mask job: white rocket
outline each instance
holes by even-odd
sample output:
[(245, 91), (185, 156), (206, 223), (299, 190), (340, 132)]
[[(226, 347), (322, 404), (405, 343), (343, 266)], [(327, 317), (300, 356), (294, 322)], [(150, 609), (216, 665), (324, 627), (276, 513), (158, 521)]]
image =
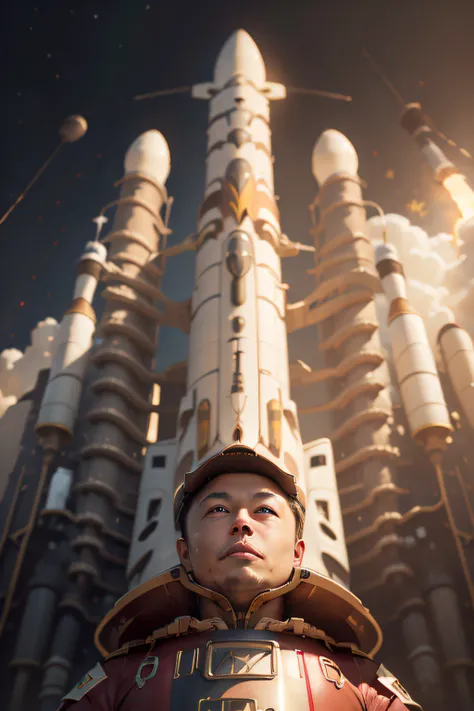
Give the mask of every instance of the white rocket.
[(437, 340), (443, 360), (445, 369), (450, 379), (454, 391), (470, 426), (474, 428), (474, 348), (472, 340), (468, 332), (455, 323), (451, 322), (446, 324), (440, 329)]
[(196, 282), (192, 304), (188, 393), (182, 406), (184, 411), (192, 408), (192, 398), (195, 391), (198, 438), (194, 444), (194, 427), (189, 427), (180, 444), (178, 461), (197, 445), (197, 459), (208, 457), (225, 444), (237, 440), (271, 453), (283, 467), (301, 475), (303, 462), (295, 406), (289, 397), (289, 379), (285, 322), (285, 291), (281, 281), (279, 212), (273, 191), (273, 169), (269, 120), (269, 99), (285, 97), (284, 86), (266, 83), (264, 63), (256, 46), (247, 33), (240, 31), (232, 35), (223, 48), (216, 63), (213, 84), (195, 86), (194, 95), (210, 97), (206, 186), (205, 197), (199, 211), (198, 230), (199, 249), (196, 260)]
[(79, 261), (72, 305), (66, 312), (60, 326), (56, 351), (53, 360), (46, 389), (43, 397), (36, 427), (39, 437), (47, 437), (50, 432), (58, 431), (66, 438), (72, 438), (82, 392), (82, 384), (95, 326), (96, 319), (92, 304), (101, 271), (106, 261), (107, 249), (100, 243), (96, 241), (86, 243), (85, 250)]
[(426, 437), (433, 432), (446, 436), (451, 432), (452, 428), (435, 361), (421, 316), (412, 308), (407, 298), (405, 276), (395, 248), (388, 244), (381, 244), (376, 247), (376, 263), (384, 292), (389, 303), (388, 324), (391, 336), (393, 357), (397, 378), (412, 437), (421, 443), (425, 443)]
[(319, 480), (326, 494), (331, 488), (331, 509), (337, 515), (338, 501), (330, 441), (302, 444), (296, 406), (290, 395), (286, 316), (286, 285), (282, 283), (281, 256), (285, 254), (285, 237), (281, 234), (279, 212), (274, 193), (273, 164), (268, 102), (286, 97), (285, 86), (266, 81), (265, 65), (256, 44), (246, 32), (238, 29), (225, 43), (216, 62), (213, 82), (193, 86), (193, 97), (209, 100), (208, 146), (205, 196), (199, 210), (196, 243), (196, 278), (191, 307), (187, 389), (179, 410), (176, 441), (162, 441), (150, 446), (145, 464), (129, 564), (129, 578), (132, 585), (176, 563), (175, 543), (176, 536), (171, 515), (173, 494), (186, 472), (234, 441), (246, 444), (295, 475), (308, 497), (305, 565), (327, 575), (323, 553), (333, 556), (346, 570), (347, 556), (340, 521), (340, 537), (330, 532), (327, 552), (324, 542), (326, 528), (322, 527), (317, 508), (319, 496), (313, 469), (321, 465)]

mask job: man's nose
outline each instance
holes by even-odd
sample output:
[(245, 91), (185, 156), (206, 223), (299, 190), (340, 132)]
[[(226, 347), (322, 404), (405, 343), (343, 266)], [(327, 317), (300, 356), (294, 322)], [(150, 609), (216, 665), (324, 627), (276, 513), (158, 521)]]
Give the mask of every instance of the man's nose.
[(253, 530), (248, 512), (243, 509), (238, 512), (234, 521), (231, 527), (231, 535), (235, 535), (239, 534), (249, 536), (253, 534)]

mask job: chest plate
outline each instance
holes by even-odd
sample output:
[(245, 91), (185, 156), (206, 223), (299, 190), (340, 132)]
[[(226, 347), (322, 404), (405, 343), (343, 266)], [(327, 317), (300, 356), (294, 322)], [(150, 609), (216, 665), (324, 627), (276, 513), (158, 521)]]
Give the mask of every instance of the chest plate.
[[(343, 654), (339, 660), (322, 644), (317, 641), (292, 635), (250, 630), (223, 630), (204, 635), (198, 635), (169, 640), (154, 648), (145, 666), (140, 669), (140, 660), (136, 660), (136, 680), (120, 707), (122, 711), (134, 711), (139, 708), (145, 711), (248, 711), (313, 711), (321, 709), (325, 711), (360, 711), (365, 708), (360, 693), (349, 677), (357, 683), (357, 670), (350, 655)], [(157, 658), (153, 675), (153, 655)], [(147, 676), (145, 683), (139, 683)]]

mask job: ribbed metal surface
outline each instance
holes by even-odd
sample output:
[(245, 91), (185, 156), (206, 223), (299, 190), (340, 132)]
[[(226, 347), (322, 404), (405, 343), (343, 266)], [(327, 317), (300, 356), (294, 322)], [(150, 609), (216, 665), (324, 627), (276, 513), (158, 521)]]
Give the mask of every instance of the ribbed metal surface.
[(166, 231), (159, 215), (166, 195), (163, 189), (145, 176), (135, 174), (122, 181), (121, 197), (113, 203), (117, 208), (114, 226), (103, 242), (109, 243), (109, 262), (104, 278), (108, 283), (102, 294), (107, 303), (98, 330), (102, 340), (93, 357), (101, 372), (92, 387), (96, 397), (86, 417), (90, 423), (86, 445), (81, 452), (82, 460), (75, 489), (78, 513), (94, 513), (102, 522), (101, 527), (86, 519), (78, 525), (78, 535), (74, 542), (77, 557), (69, 571), (71, 582), (78, 582), (85, 592), (102, 575), (104, 568), (102, 561), (106, 560), (116, 568), (125, 569), (127, 550), (118, 555), (108, 552), (106, 530), (113, 527), (118, 517), (129, 518), (125, 528), (131, 530), (141, 468), (142, 450), (147, 444), (146, 434), (151, 407), (149, 403), (154, 379), (154, 349), (162, 313), (153, 302), (160, 294), (157, 277), (144, 269), (151, 255), (156, 255), (160, 247), (160, 236)]
[[(399, 485), (397, 467), (400, 454), (394, 443), (394, 413), (388, 390), (390, 378), (380, 342), (374, 299), (355, 302), (322, 321), (319, 327), (319, 344), (327, 365), (321, 372), (329, 387), (329, 396), (324, 404), (308, 410), (326, 411), (332, 415), (332, 439), (335, 450), (335, 464), (351, 570), (352, 588), (356, 593), (380, 602), (371, 608), (382, 620), (386, 615), (387, 604), (402, 625), (407, 652), (411, 651), (407, 625), (408, 615), (419, 631), (420, 654), (415, 669), (418, 683), (435, 710), (441, 708), (435, 700), (441, 698), (439, 677), (434, 676), (426, 685), (423, 675), (428, 667), (440, 671), (429, 642), (425, 609), (407, 610), (407, 599), (419, 594), (416, 576), (407, 559), (405, 541), (401, 528), (406, 522), (419, 519), (438, 510), (440, 505), (413, 506), (408, 488)], [(324, 306), (345, 294), (353, 296), (372, 283), (375, 269), (372, 246), (364, 235), (366, 219), (360, 184), (354, 177), (338, 174), (324, 184), (318, 196), (319, 222), (314, 231), (316, 268), (312, 270), (322, 282), (339, 277), (337, 290), (329, 294)], [(327, 293), (320, 284), (318, 292)], [(352, 276), (358, 274), (359, 284)]]
[[(355, 559), (357, 563), (352, 569), (354, 587), (362, 580), (379, 586), (383, 569), (400, 561), (397, 546), (393, 545), (367, 558), (367, 553), (372, 550), (379, 534), (379, 525), (383, 525), (385, 534), (395, 533), (396, 522), (400, 516), (399, 497), (405, 492), (396, 485), (395, 461), (399, 451), (392, 446), (390, 422), (394, 416), (387, 391), (389, 376), (379, 339), (374, 301), (370, 299), (345, 307), (319, 326), (319, 339), (329, 367), (319, 372), (330, 385), (330, 396), (326, 402), (307, 411), (329, 411), (334, 413), (332, 435), (336, 457), (336, 470), (342, 492), (341, 499), (350, 560)], [(323, 185), (318, 198), (320, 221), (314, 232), (316, 252), (315, 272), (320, 280), (316, 291), (322, 293), (331, 300), (344, 294), (356, 294), (373, 281), (375, 269), (371, 244), (364, 238), (365, 214), (360, 184), (354, 177), (341, 174)], [(329, 288), (337, 282), (337, 290)], [(354, 489), (355, 484), (361, 484), (360, 488)], [(404, 570), (399, 575), (410, 573)]]

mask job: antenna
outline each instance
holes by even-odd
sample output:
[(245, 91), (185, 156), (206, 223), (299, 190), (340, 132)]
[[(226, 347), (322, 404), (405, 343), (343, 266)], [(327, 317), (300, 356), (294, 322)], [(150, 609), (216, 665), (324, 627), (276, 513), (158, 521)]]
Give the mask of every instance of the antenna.
[(102, 213), (100, 213), (99, 216), (92, 218), (92, 220), (96, 225), (97, 227), (95, 239), (96, 242), (99, 242), (99, 239), (100, 233), (104, 225), (108, 222), (108, 218)]
[[(286, 87), (287, 93), (319, 96), (325, 98), (327, 98), (349, 102), (353, 101), (351, 96), (322, 90), (292, 87)], [(160, 90), (135, 96), (133, 100), (141, 100), (186, 93), (191, 94), (193, 86), (189, 86), (185, 87), (179, 87), (171, 89)]]
[[(405, 109), (407, 105), (403, 97), (383, 71), (378, 63), (365, 47), (361, 52), (371, 65), (379, 77), (383, 82), (400, 105), (401, 107)], [(455, 148), (462, 156), (472, 161), (473, 159), (470, 153), (465, 148), (459, 147), (457, 143), (454, 140), (450, 139), (436, 127), (431, 117), (424, 113), (424, 117), (426, 120), (428, 125), (437, 136), (451, 147)]]
[(179, 87), (171, 89), (160, 90), (135, 96), (133, 100), (140, 100), (170, 95), (177, 94), (191, 93), (192, 87), (191, 85), (186, 87)]
[(365, 47), (362, 51), (363, 56), (367, 59), (372, 66), (375, 71), (383, 82), (403, 109), (404, 107), (405, 109), (406, 103), (402, 96), (398, 91), (393, 84), (388, 78), (374, 58), (369, 53)]
[(330, 92), (322, 90), (302, 88), (290, 87), (286, 87), (287, 92), (289, 93), (307, 95), (313, 95), (348, 102), (352, 102), (352, 98), (353, 97), (337, 93)]
[(9, 216), (22, 201), (29, 191), (38, 180), (53, 160), (60, 150), (64, 143), (73, 143), (83, 137), (87, 131), (88, 127), (86, 119), (79, 115), (73, 115), (66, 118), (63, 122), (59, 130), (60, 142), (46, 160), (23, 191), (16, 199), (7, 211), (0, 219), (0, 225), (4, 223)]
[(6, 212), (0, 219), (0, 225), (4, 222), (17, 206), (24, 198), (30, 189), (37, 181), (52, 161), (62, 147), (63, 143), (60, 143), (50, 155), (20, 195), (16, 199), (10, 207)]

